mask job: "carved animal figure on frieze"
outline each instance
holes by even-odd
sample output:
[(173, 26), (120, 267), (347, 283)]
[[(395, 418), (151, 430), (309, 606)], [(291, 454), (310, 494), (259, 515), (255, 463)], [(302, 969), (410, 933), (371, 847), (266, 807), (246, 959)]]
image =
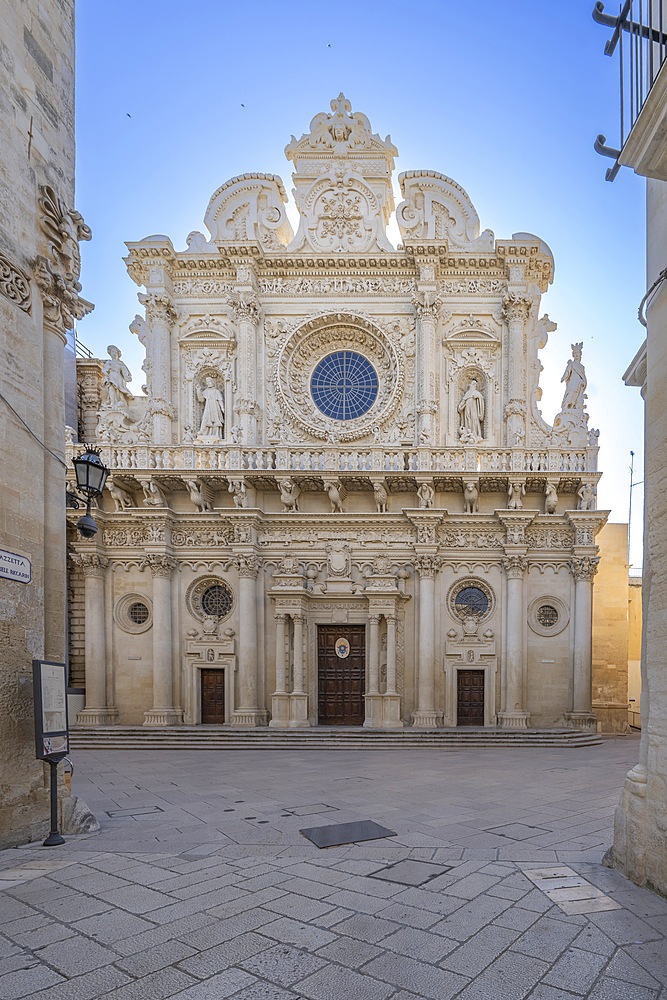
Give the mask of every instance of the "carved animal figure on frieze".
[(378, 513), (387, 513), (388, 494), (383, 484), (379, 482), (373, 482), (373, 489)]
[(478, 513), (478, 507), (479, 491), (477, 485), (474, 481), (467, 481), (464, 485), (463, 497), (464, 499), (464, 509), (466, 513)]
[(130, 493), (121, 487), (109, 476), (106, 483), (107, 488), (114, 502), (114, 508), (117, 512), (135, 506), (134, 501)]

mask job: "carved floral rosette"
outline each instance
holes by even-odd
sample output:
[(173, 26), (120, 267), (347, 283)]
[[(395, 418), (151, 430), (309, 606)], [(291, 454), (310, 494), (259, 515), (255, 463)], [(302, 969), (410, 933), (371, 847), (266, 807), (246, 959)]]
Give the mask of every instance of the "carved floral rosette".
[[(311, 320), (296, 330), (287, 340), (280, 353), (275, 376), (277, 395), (283, 409), (295, 423), (315, 438), (326, 439), (333, 433), (340, 442), (356, 440), (370, 434), (374, 426), (380, 425), (392, 415), (401, 399), (404, 376), (396, 351), (387, 337), (369, 320), (358, 315), (337, 313)], [(379, 386), (376, 400), (368, 412), (359, 417), (341, 423), (327, 417), (317, 409), (311, 395), (310, 380), (315, 366), (328, 354), (342, 349), (362, 353), (373, 365), (378, 377)]]

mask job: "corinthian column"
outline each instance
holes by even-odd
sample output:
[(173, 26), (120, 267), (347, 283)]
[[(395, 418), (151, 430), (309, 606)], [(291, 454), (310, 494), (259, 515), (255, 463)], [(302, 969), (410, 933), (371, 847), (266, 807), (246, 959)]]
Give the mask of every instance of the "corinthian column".
[(153, 580), (153, 708), (144, 713), (144, 726), (161, 726), (176, 725), (182, 723), (182, 714), (174, 708), (173, 683), (173, 649), (171, 599), (171, 575), (177, 564), (175, 559), (165, 554), (149, 554), (144, 562), (150, 569)]
[(566, 715), (572, 727), (582, 729), (595, 728), (597, 719), (592, 710), (592, 600), (593, 578), (597, 572), (599, 557), (589, 556), (578, 556), (569, 561), (570, 568), (575, 581), (573, 673), (573, 711)]
[(250, 267), (245, 265), (237, 269), (237, 284), (230, 300), (237, 327), (238, 359), (238, 386), (239, 396), (235, 408), (238, 415), (241, 432), (240, 437), (241, 443), (251, 445), (257, 443), (256, 416), (258, 393), (258, 372), (261, 356), (258, 352), (258, 342), (259, 304), (254, 288), (254, 276)]
[(108, 725), (116, 721), (118, 714), (116, 709), (107, 705), (106, 640), (105, 578), (108, 562), (107, 557), (94, 553), (89, 554), (76, 554), (72, 556), (73, 562), (82, 569), (84, 575), (85, 627), (85, 677), (86, 693), (85, 709), (77, 715), (77, 724), (90, 725)]
[(508, 400), (505, 409), (508, 442), (509, 446), (522, 445), (525, 440), (526, 386), (524, 336), (525, 326), (531, 307), (531, 300), (517, 293), (509, 292), (503, 302), (503, 314), (508, 326)]
[(276, 688), (272, 698), (272, 718), (268, 726), (275, 727), (283, 727), (289, 725), (289, 695), (287, 691), (286, 635), (287, 616), (283, 613), (275, 614), (276, 630), (275, 664), (276, 676)]
[(171, 443), (171, 422), (176, 413), (171, 400), (171, 339), (172, 327), (176, 317), (176, 311), (170, 297), (165, 293), (153, 293), (139, 297), (145, 307), (149, 331), (145, 338), (146, 352), (146, 361), (145, 365), (149, 397), (147, 407), (153, 418), (153, 443), (157, 445), (167, 445)]
[(435, 701), (435, 577), (438, 567), (437, 557), (430, 555), (422, 555), (416, 557), (415, 566), (419, 574), (419, 593), (418, 674), (418, 708), (413, 714), (413, 726), (418, 727), (435, 727), (441, 722), (442, 713), (436, 710)]
[(232, 726), (257, 726), (266, 724), (266, 713), (260, 710), (257, 703), (257, 603), (255, 583), (260, 563), (254, 554), (245, 553), (237, 556), (237, 562), (239, 577), (239, 645), (238, 662), (239, 684), (239, 704), (232, 716)]
[(305, 691), (304, 662), (304, 628), (305, 618), (302, 613), (292, 613), (293, 629), (293, 690), (290, 696), (290, 727), (301, 728), (309, 726), (308, 717), (308, 697)]
[(506, 573), (507, 587), (505, 622), (506, 640), (506, 653), (503, 688), (503, 710), (498, 714), (503, 728), (526, 728), (529, 723), (529, 713), (525, 710), (524, 693), (524, 574), (526, 561), (522, 555), (512, 554), (503, 559), (503, 567)]
[(418, 444), (429, 447), (435, 443), (434, 416), (437, 412), (437, 396), (438, 392), (436, 360), (436, 331), (439, 305), (434, 266), (426, 263), (420, 269), (420, 277), (416, 291), (413, 296), (413, 303), (418, 320), (417, 357), (417, 384)]
[(380, 615), (376, 613), (371, 613), (368, 618), (369, 626), (368, 665), (368, 689), (365, 696), (365, 716), (364, 727), (371, 728), (381, 725), (382, 717), (382, 698), (379, 692), (379, 662), (380, 646), (379, 631)]

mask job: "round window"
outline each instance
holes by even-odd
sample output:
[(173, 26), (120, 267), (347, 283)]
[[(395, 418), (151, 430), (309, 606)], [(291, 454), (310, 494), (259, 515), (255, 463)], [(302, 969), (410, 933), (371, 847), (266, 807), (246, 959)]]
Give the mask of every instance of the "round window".
[(479, 587), (468, 586), (461, 589), (457, 594), (454, 602), (457, 613), (461, 615), (467, 615), (482, 616), (488, 611), (489, 605), (489, 600), (487, 596)]
[(232, 607), (232, 595), (228, 588), (221, 584), (214, 584), (206, 589), (201, 597), (201, 604), (204, 614), (208, 617), (225, 617), (230, 611)]
[(353, 351), (343, 350), (328, 355), (317, 364), (311, 377), (311, 395), (318, 409), (327, 417), (337, 420), (350, 420), (361, 416), (368, 412), (377, 398), (379, 386), (378, 376), (371, 362), (361, 354)]
[(127, 614), (130, 620), (136, 625), (143, 625), (148, 621), (150, 614), (148, 607), (142, 602), (135, 601), (137, 602), (132, 603), (127, 610)]
[(188, 610), (193, 617), (201, 621), (208, 619), (224, 619), (230, 615), (234, 606), (234, 595), (230, 586), (220, 578), (205, 576), (194, 581), (188, 588), (185, 599)]
[(456, 582), (449, 590), (447, 600), (449, 610), (453, 617), (461, 621), (468, 619), (474, 619), (479, 622), (490, 617), (495, 610), (495, 600), (493, 592), (487, 584), (477, 578), (465, 578)]
[(150, 628), (153, 622), (152, 613), (152, 604), (149, 598), (136, 593), (122, 595), (116, 602), (113, 613), (115, 622), (123, 631), (136, 634), (144, 632)]
[(541, 636), (550, 637), (562, 633), (569, 623), (569, 610), (563, 601), (553, 595), (543, 595), (532, 601), (528, 609), (528, 623), (532, 631)]
[(537, 621), (542, 627), (550, 629), (554, 628), (558, 623), (559, 617), (557, 609), (550, 605), (545, 604), (538, 608), (536, 614)]

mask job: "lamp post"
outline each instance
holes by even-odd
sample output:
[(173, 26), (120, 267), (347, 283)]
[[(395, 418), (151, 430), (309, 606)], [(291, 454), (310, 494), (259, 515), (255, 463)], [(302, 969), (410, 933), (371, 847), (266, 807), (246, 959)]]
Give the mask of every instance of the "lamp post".
[(91, 503), (93, 499), (102, 495), (109, 470), (104, 465), (101, 461), (99, 451), (91, 446), (86, 446), (85, 452), (77, 458), (73, 459), (77, 483), (77, 490), (87, 498), (86, 513), (77, 521), (77, 529), (84, 538), (92, 538), (97, 531), (97, 525), (91, 514)]

